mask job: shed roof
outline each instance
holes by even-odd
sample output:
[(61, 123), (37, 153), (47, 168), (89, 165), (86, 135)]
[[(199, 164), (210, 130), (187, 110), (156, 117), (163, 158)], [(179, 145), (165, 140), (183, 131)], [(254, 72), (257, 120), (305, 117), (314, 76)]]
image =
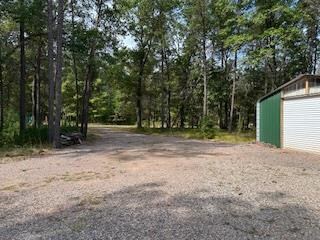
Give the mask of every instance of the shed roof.
[(320, 75), (306, 74), (302, 74), (300, 75), (288, 82), (282, 85), (278, 88), (266, 95), (259, 99), (258, 102), (260, 102), (266, 99), (271, 96), (280, 91), (284, 88), (296, 82), (305, 78), (311, 78), (320, 77)]

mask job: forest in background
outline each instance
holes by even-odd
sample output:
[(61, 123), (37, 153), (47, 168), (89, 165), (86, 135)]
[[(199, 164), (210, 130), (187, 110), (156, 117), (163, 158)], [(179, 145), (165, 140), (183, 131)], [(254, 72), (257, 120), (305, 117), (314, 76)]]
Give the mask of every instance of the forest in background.
[(88, 122), (120, 124), (136, 124), (138, 128), (146, 127), (161, 128), (195, 128), (204, 127), (205, 131), (217, 127), (231, 131), (255, 129), (255, 106), (258, 99), (301, 73), (319, 73), (320, 10), (318, 0), (124, 0), (0, 0), (0, 146), (26, 142), (35, 135), (39, 136), (33, 141), (48, 141), (59, 147), (60, 132), (76, 127), (86, 138)]

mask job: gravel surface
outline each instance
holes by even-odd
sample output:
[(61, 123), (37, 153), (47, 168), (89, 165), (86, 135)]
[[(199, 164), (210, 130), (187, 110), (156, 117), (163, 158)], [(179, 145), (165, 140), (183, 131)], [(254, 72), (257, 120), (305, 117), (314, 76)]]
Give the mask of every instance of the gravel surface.
[(320, 239), (320, 156), (309, 154), (268, 148), (254, 144), (236, 145), (158, 136), (148, 136), (114, 131), (102, 127), (94, 129), (102, 136), (97, 142), (55, 152), (50, 155), (0, 165), (0, 240), (27, 239), (218, 239)]

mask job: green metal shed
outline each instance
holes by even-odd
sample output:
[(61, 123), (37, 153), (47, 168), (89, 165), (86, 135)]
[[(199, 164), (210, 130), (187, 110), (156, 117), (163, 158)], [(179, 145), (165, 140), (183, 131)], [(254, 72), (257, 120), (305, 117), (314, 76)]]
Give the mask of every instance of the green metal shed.
[(303, 74), (283, 85), (274, 91), (260, 99), (257, 103), (257, 141), (273, 145), (279, 148), (289, 148), (314, 152), (320, 152), (320, 76), (307, 74)]
[(262, 142), (271, 144), (278, 147), (281, 147), (280, 132), (280, 125), (281, 117), (280, 119), (281, 111), (281, 92), (275, 92), (275, 93), (267, 98), (260, 101), (260, 141)]

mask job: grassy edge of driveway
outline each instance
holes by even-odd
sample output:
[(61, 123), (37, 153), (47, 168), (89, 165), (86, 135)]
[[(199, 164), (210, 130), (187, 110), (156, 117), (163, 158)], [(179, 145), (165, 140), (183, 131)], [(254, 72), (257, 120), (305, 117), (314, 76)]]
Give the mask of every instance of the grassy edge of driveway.
[[(199, 129), (193, 129), (189, 128), (185, 129), (171, 128), (173, 129), (150, 128), (146, 128), (138, 129), (134, 126), (123, 126), (109, 125), (91, 124), (90, 127), (91, 129), (89, 134), (86, 143), (93, 143), (99, 140), (99, 134), (95, 132), (95, 128), (109, 128), (115, 131), (125, 131), (133, 133), (152, 135), (167, 136), (181, 137), (187, 139), (208, 140)], [(23, 160), (29, 157), (45, 155), (49, 154), (52, 150), (51, 146), (47, 144), (42, 145), (28, 146), (20, 146), (0, 147), (0, 164), (4, 164), (10, 162)], [(236, 132), (230, 133), (226, 131), (218, 130), (217, 129), (215, 138), (209, 140), (215, 141), (231, 143), (235, 144), (246, 143), (250, 143), (255, 141), (255, 133), (252, 131), (248, 131), (240, 133)]]
[(174, 128), (170, 129), (152, 128), (146, 128), (138, 129), (134, 126), (115, 126), (111, 125), (106, 127), (116, 131), (125, 131), (133, 133), (152, 135), (172, 136), (177, 137), (181, 137), (186, 139), (209, 140), (223, 142), (238, 144), (243, 143), (248, 143), (255, 142), (255, 131), (248, 131), (239, 133), (235, 132), (230, 133), (227, 131), (217, 130), (214, 139), (207, 139), (199, 129), (193, 129), (189, 128), (183, 129)]
[[(53, 151), (52, 146), (46, 143), (47, 144), (26, 145), (21, 146), (17, 145), (7, 146), (1, 146), (0, 149), (0, 164), (3, 164), (11, 162), (24, 160), (24, 159), (32, 157), (42, 156), (50, 154)], [(99, 135), (93, 132), (88, 133), (88, 138), (85, 143), (85, 144), (89, 144), (99, 140)], [(67, 148), (69, 147), (64, 147)]]

